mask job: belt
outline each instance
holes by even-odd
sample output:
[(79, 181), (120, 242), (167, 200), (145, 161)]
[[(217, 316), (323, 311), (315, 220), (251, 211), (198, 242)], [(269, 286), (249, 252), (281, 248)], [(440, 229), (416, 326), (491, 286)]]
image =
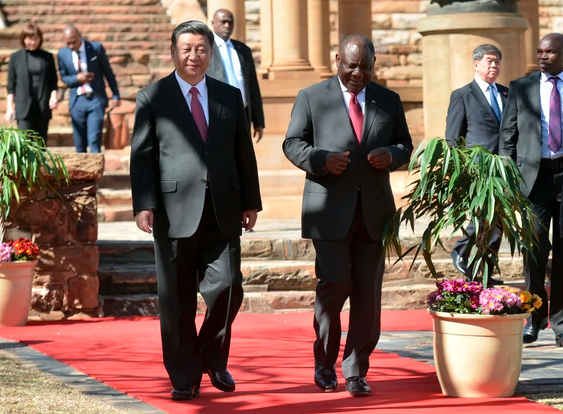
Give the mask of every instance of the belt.
[(85, 93), (78, 95), (81, 96), (82, 96), (88, 99), (90, 99), (94, 97), (94, 93), (92, 92), (85, 92)]
[(563, 157), (558, 158), (554, 159), (548, 158), (542, 158), (540, 162), (540, 168), (546, 170), (554, 172), (563, 172)]

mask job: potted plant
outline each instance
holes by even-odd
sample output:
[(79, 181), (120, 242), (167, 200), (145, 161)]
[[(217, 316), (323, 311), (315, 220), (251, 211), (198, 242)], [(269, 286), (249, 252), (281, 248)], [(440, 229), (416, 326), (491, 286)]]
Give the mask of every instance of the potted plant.
[[(490, 263), (500, 272), (497, 254), (489, 248), (489, 241), (497, 225), (502, 226), (504, 236), (509, 242), (512, 256), (518, 250), (527, 250), (533, 259), (533, 247), (538, 241), (533, 227), (536, 219), (530, 208), (529, 202), (520, 189), (522, 178), (513, 160), (495, 155), (480, 146), (466, 148), (464, 140), (460, 139), (457, 147), (452, 147), (443, 138), (434, 138), (424, 143), (416, 152), (409, 166), (409, 173), (419, 175), (409, 193), (402, 198), (407, 202), (386, 225), (384, 232), (384, 247), (388, 256), (395, 252), (401, 261), (413, 251), (411, 268), (421, 253), (432, 275), (439, 278), (431, 258), (436, 248), (445, 249), (444, 244), (459, 229), (468, 237), (464, 227), (471, 221), (475, 227), (475, 235), (469, 239), (469, 266), (473, 269), (471, 278), (482, 280), (482, 284), (463, 280), (439, 282), (437, 291), (431, 294), (428, 301), (434, 328), (434, 359), (442, 390), (446, 395), (469, 397), (503, 397), (512, 395), (521, 369), (523, 320), (529, 310), (541, 305), (541, 301), (526, 292), (502, 289), (486, 289)], [(403, 253), (399, 233), (402, 223), (408, 223), (414, 232), (414, 221), (423, 218), (428, 221), (421, 240)], [(487, 299), (501, 301), (492, 309)]]
[(47, 149), (43, 140), (34, 131), (25, 131), (10, 127), (0, 127), (0, 281), (0, 326), (10, 326), (25, 325), (31, 301), (31, 290), (34, 270), (39, 252), (38, 246), (32, 241), (25, 239), (7, 242), (7, 234), (6, 221), (9, 217), (12, 205), (20, 203), (20, 191), (25, 190), (30, 193), (36, 190), (54, 191), (54, 185), (60, 184), (62, 180), (68, 182), (68, 173), (60, 155), (54, 155)]

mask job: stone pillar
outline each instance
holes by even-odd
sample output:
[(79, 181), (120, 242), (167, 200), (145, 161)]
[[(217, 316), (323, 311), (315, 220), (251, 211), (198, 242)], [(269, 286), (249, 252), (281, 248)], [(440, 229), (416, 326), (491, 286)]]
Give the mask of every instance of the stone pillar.
[(267, 74), (272, 63), (273, 59), (273, 29), (272, 6), (272, 0), (260, 0), (260, 33), (261, 37), (260, 41), (261, 47), (261, 64), (257, 71), (260, 74)]
[(330, 47), (329, 0), (308, 0), (308, 49), (310, 62), (313, 68), (323, 76), (329, 77), (333, 75), (331, 70)]
[(341, 43), (344, 38), (352, 34), (362, 34), (372, 40), (372, 9), (371, 0), (338, 0), (338, 22), (339, 44)]
[[(524, 33), (528, 28), (528, 22), (516, 13), (516, 7), (513, 3), (514, 12), (510, 13), (505, 10), (486, 12), (479, 12), (479, 1), (457, 3), (443, 8), (451, 12), (444, 12), (435, 5), (429, 5), (428, 16), (421, 21), (417, 29), (423, 35), (423, 93), (425, 132), (426, 137), (444, 136), (445, 132), (447, 111), (451, 92), (470, 82), (475, 76), (472, 60), (472, 52), (476, 46), (486, 43), (494, 44), (503, 52), (502, 70), (498, 82), (507, 86), (510, 81), (525, 75), (526, 65), (524, 53)], [(463, 13), (465, 8), (469, 9), (473, 12)], [(494, 7), (503, 7), (494, 1)]]
[(246, 42), (246, 23), (245, 0), (207, 0), (207, 16), (210, 27), (214, 12), (219, 9), (226, 9), (232, 12), (234, 16), (235, 24), (234, 30), (232, 36), (233, 39), (243, 42)]
[(308, 57), (308, 45), (307, 24), (308, 20), (307, 11), (307, 2), (302, 0), (272, 0), (272, 16), (276, 17), (272, 20), (273, 26), (273, 61), (270, 72), (279, 72), (312, 70)]
[(529, 27), (524, 34), (525, 38), (525, 49), (526, 73), (531, 73), (539, 70), (536, 54), (536, 50), (539, 42), (539, 0), (520, 0), (518, 7), (519, 13), (528, 21)]

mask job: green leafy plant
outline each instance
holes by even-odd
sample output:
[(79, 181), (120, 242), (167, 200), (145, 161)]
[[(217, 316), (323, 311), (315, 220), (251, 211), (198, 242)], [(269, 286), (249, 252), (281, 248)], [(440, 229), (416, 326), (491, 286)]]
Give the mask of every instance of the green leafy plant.
[[(393, 218), (387, 222), (384, 232), (384, 247), (388, 258), (395, 252), (401, 261), (413, 251), (411, 270), (420, 252), (434, 278), (438, 276), (432, 261), (432, 254), (438, 246), (445, 250), (443, 239), (449, 240), (456, 231), (461, 230), (469, 240), (468, 248), (470, 252), (468, 266), (473, 269), (472, 279), (482, 275), (484, 287), (488, 285), (488, 275), (490, 263), (500, 272), (497, 254), (489, 248), (489, 241), (497, 223), (502, 226), (504, 237), (508, 240), (512, 256), (518, 250), (527, 250), (534, 261), (533, 248), (537, 243), (537, 236), (534, 229), (535, 218), (527, 198), (520, 190), (521, 175), (515, 163), (509, 158), (496, 155), (479, 146), (467, 148), (464, 139), (460, 138), (456, 147), (451, 147), (444, 138), (433, 138), (420, 146), (413, 157), (409, 166), (409, 173), (418, 175), (419, 179), (412, 183), (412, 190), (405, 196), (406, 206), (399, 209)], [(399, 231), (402, 223), (409, 223), (413, 233), (415, 220), (425, 218), (428, 223), (420, 242), (403, 252), (400, 241)], [(470, 238), (464, 227), (471, 221), (475, 228), (475, 234)]]
[(33, 131), (25, 131), (10, 127), (0, 127), (0, 160), (1, 164), (0, 177), (0, 243), (6, 239), (5, 221), (8, 217), (13, 202), (20, 203), (20, 192), (23, 188), (30, 192), (36, 189), (47, 191), (54, 191), (55, 185), (60, 185), (61, 181), (68, 182), (68, 172), (60, 155), (54, 155), (46, 148), (44, 140)]

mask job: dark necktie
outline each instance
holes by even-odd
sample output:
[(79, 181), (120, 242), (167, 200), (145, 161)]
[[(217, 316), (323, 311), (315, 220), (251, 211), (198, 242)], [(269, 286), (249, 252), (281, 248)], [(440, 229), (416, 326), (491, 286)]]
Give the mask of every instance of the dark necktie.
[(491, 104), (490, 104), (492, 109), (495, 114), (495, 115), (500, 122), (502, 114), (502, 113), (496, 97), (494, 92), (495, 90), (494, 86), (492, 84), (488, 86), (490, 98)]
[(548, 141), (548, 145), (551, 151), (558, 152), (561, 148), (562, 142), (561, 119), (561, 99), (558, 86), (559, 77), (550, 77), (548, 80), (554, 85), (550, 95), (549, 114)]
[(364, 116), (356, 94), (350, 91), (347, 91), (350, 93), (351, 97), (349, 105), (349, 114), (351, 121), (358, 143), (361, 143), (362, 137)]
[(203, 108), (197, 96), (199, 91), (196, 87), (192, 87), (189, 92), (192, 94), (191, 105), (191, 112), (198, 129), (203, 140), (205, 142), (207, 138), (208, 127)]

